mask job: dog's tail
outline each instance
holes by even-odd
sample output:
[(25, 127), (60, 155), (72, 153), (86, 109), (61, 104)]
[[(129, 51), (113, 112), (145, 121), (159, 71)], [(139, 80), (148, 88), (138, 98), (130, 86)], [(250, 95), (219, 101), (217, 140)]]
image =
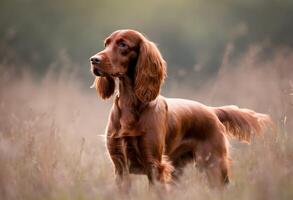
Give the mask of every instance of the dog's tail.
[(274, 126), (272, 121), (269, 115), (264, 114), (255, 112), (253, 110), (245, 109), (241, 109), (236, 106), (232, 105), (231, 106), (227, 106), (219, 107), (214, 108), (215, 112), (219, 119), (225, 126), (227, 131), (226, 131), (228, 135), (233, 136), (241, 141), (242, 141), (250, 142), (252, 134), (260, 135), (264, 133), (265, 129), (269, 127), (273, 128)]

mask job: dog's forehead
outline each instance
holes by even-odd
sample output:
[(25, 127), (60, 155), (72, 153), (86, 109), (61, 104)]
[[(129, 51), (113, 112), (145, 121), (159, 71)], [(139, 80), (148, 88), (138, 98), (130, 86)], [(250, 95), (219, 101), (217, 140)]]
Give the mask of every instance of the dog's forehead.
[(141, 39), (141, 34), (136, 31), (132, 30), (119, 30), (114, 32), (108, 37), (115, 40), (116, 39), (120, 39), (122, 38), (134, 43), (136, 43), (140, 41)]

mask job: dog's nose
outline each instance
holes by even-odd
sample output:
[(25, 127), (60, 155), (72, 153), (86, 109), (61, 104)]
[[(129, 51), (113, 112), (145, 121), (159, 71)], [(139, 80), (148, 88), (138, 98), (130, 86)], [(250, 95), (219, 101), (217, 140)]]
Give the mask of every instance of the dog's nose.
[(99, 64), (101, 61), (101, 57), (99, 56), (92, 56), (90, 59), (91, 63), (94, 64)]

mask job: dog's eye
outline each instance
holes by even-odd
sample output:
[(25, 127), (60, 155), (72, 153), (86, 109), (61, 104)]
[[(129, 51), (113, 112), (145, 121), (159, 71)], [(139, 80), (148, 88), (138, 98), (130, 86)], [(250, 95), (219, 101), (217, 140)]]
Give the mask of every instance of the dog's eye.
[(118, 46), (122, 48), (124, 48), (128, 45), (124, 42), (122, 41), (118, 43)]

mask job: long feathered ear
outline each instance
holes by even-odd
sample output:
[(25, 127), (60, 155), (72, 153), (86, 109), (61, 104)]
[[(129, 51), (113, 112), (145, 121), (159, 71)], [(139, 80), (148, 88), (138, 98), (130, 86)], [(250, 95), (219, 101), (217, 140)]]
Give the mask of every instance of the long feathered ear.
[(154, 43), (144, 38), (141, 43), (140, 48), (139, 55), (135, 71), (135, 85), (134, 87), (135, 93), (138, 99), (143, 102), (149, 102), (155, 99), (159, 94), (161, 85), (166, 77), (166, 63), (162, 57), (158, 49)]
[(111, 77), (96, 77), (92, 86), (91, 87), (91, 88), (95, 87), (97, 92), (103, 99), (107, 99), (107, 98), (111, 97), (115, 90), (115, 82), (113, 78)]

